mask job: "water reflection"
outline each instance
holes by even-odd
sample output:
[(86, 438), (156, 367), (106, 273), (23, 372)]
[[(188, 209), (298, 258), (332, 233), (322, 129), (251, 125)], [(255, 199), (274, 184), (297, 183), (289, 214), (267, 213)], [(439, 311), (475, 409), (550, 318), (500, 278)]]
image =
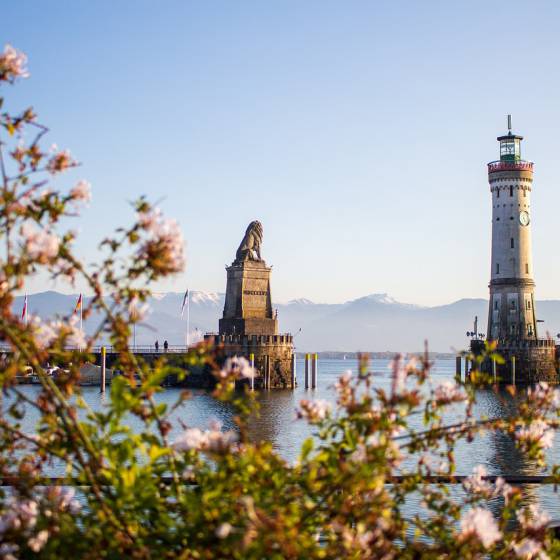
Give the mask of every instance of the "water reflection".
[[(254, 441), (269, 440), (275, 449), (291, 463), (296, 459), (303, 440), (312, 435), (313, 431), (305, 422), (295, 420), (295, 410), (301, 398), (319, 398), (334, 402), (335, 396), (333, 385), (339, 375), (348, 369), (357, 369), (354, 362), (339, 360), (322, 360), (319, 365), (319, 388), (313, 391), (304, 389), (301, 372), (299, 378), (299, 387), (295, 390), (277, 390), (259, 393), (257, 397), (260, 407), (260, 416), (251, 418), (249, 425), (249, 436)], [(477, 464), (485, 465), (490, 474), (540, 474), (538, 467), (517, 450), (511, 437), (503, 432), (489, 432), (471, 442), (460, 442), (456, 450), (457, 474), (470, 474)], [(173, 429), (170, 435), (172, 441), (182, 430), (181, 424), (206, 428), (212, 420), (219, 420), (225, 429), (234, 429), (234, 412), (229, 404), (214, 399), (206, 391), (193, 391), (191, 399), (173, 413)], [(476, 417), (504, 417), (514, 413), (519, 396), (512, 396), (504, 391), (480, 390), (477, 394)], [(524, 489), (526, 503), (538, 502), (555, 517), (560, 517), (560, 505), (552, 486), (526, 485)], [(376, 373), (375, 386), (390, 389), (391, 377), (388, 360), (373, 360), (372, 367)], [(454, 378), (455, 360), (436, 360), (433, 372), (435, 381)], [(88, 387), (83, 390), (85, 401), (94, 409), (101, 408), (109, 395), (100, 395), (99, 388)], [(157, 395), (157, 400), (172, 405), (179, 396), (180, 390), (168, 389)], [(560, 463), (560, 440), (556, 439), (554, 447), (548, 452), (549, 464)], [(36, 418), (33, 410), (28, 410), (23, 422), (25, 431), (33, 431)], [(39, 389), (34, 386), (19, 386), (33, 399)], [(143, 426), (132, 416), (130, 422), (133, 429), (141, 430)], [(410, 419), (415, 428), (421, 428), (421, 417)], [(303, 362), (298, 362), (298, 373), (303, 371)], [(501, 505), (497, 502), (492, 506), (497, 510)]]

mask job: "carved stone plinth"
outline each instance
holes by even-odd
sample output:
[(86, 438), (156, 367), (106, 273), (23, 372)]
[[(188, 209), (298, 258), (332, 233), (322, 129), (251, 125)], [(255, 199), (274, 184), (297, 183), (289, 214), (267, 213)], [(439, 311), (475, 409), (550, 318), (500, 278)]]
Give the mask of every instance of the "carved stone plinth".
[(270, 280), (271, 268), (267, 267), (264, 261), (256, 261), (248, 260), (240, 263), (236, 262), (227, 268), (227, 283), (225, 303), (223, 317), (219, 322), (219, 335), (274, 335), (278, 334), (278, 327), (277, 320), (273, 315), (271, 299)]

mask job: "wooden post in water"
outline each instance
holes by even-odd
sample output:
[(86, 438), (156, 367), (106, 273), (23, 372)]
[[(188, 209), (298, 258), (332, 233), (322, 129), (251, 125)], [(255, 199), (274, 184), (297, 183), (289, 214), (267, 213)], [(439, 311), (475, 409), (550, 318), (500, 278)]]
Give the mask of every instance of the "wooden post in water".
[(456, 357), (456, 371), (455, 375), (456, 381), (461, 381), (461, 362), (462, 360), (460, 355), (459, 355), (457, 356)]
[(512, 377), (512, 383), (515, 387), (516, 383), (516, 357), (514, 356), (511, 357)]
[(305, 359), (305, 390), (309, 389), (309, 367), (310, 355), (306, 352)]
[(270, 390), (270, 359), (269, 355), (265, 355), (265, 370), (266, 388)]
[(250, 365), (253, 371), (253, 375), (250, 380), (250, 385), (251, 391), (254, 391), (255, 374), (256, 374), (254, 367), (255, 365), (255, 357), (254, 353), (250, 353)]
[(106, 383), (106, 347), (102, 345), (101, 352), (101, 393), (105, 393)]
[(294, 389), (296, 388), (296, 359), (297, 357), (295, 352), (294, 351), (292, 358), (292, 362), (291, 383), (291, 388)]
[(498, 383), (497, 382), (496, 360), (494, 359), (492, 359), (493, 378), (494, 384)]
[(318, 371), (317, 373), (318, 359), (318, 354), (314, 353), (312, 357), (312, 367), (311, 388), (316, 390), (317, 386), (317, 377)]

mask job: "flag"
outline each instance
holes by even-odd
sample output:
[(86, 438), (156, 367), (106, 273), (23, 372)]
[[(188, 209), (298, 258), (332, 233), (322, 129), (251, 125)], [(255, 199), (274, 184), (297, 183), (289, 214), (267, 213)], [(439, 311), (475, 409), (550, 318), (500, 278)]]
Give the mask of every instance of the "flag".
[(78, 299), (73, 313), (76, 314), (80, 309), (81, 311), (83, 300), (82, 295), (81, 292)]
[(187, 289), (184, 295), (181, 308), (181, 317), (183, 317), (184, 312), (185, 308), (188, 304), (189, 292), (189, 290)]
[(21, 320), (26, 322), (27, 324), (27, 315), (28, 311), (27, 310), (28, 306), (28, 302), (27, 295), (25, 295), (23, 307), (21, 316)]

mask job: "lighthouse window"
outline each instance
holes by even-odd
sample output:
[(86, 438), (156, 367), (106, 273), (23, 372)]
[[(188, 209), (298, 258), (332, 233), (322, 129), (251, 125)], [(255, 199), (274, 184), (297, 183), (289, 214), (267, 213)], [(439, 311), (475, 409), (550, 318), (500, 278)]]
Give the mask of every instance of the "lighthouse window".
[(510, 244), (511, 248), (514, 248), (514, 238), (511, 238), (510, 240)]
[(529, 266), (527, 262), (525, 265), (525, 270), (526, 274), (529, 274)]
[(514, 196), (513, 195), (513, 186), (508, 187), (510, 188), (510, 197)]
[(510, 309), (515, 310), (516, 306), (515, 304), (515, 300), (511, 300), (510, 305)]
[(497, 192), (497, 198), (501, 197), (500, 196), (500, 190), (498, 187)]
[(528, 300), (526, 302), (526, 309), (529, 310), (531, 309), (531, 302), (532, 301)]
[(494, 309), (497, 310), (498, 310), (498, 302), (497, 298), (494, 302)]
[(532, 324), (528, 324), (527, 327), (527, 331), (529, 336), (531, 336), (533, 335), (533, 331)]
[(499, 274), (499, 263), (496, 263), (496, 274)]

